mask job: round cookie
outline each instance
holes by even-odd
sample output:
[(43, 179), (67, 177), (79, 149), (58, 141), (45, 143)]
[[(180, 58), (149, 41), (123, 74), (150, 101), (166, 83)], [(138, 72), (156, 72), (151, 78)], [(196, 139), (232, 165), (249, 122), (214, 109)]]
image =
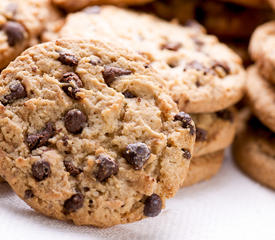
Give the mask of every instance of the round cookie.
[(32, 207), (45, 215), (62, 220), (71, 220), (78, 225), (90, 225), (104, 227), (136, 221), (148, 216), (152, 217), (158, 215), (164, 205), (165, 199), (174, 196), (186, 176), (192, 154), (195, 137), (195, 126), (190, 116), (183, 112), (179, 113), (176, 105), (160, 84), (162, 80), (143, 57), (127, 49), (117, 47), (99, 40), (58, 40), (29, 48), (7, 67), (0, 75), (0, 93), (2, 105), (0, 105), (0, 172), (18, 195)]
[(220, 168), (222, 164), (224, 156), (224, 150), (223, 150), (216, 152), (197, 157), (193, 157), (191, 161), (189, 171), (187, 176), (182, 186), (183, 187), (185, 187), (193, 185), (202, 181), (205, 181), (211, 178), (215, 175), (216, 175)]
[(152, 1), (153, 0), (76, 0), (52, 0), (53, 3), (69, 12), (80, 10), (88, 6), (93, 5), (111, 4), (118, 5), (137, 5), (144, 4), (144, 3)]
[(248, 102), (251, 107), (252, 112), (270, 129), (275, 133), (275, 86), (261, 77), (256, 66), (251, 66), (248, 70), (247, 85), (246, 89), (247, 93)]
[(148, 14), (136, 13), (132, 11), (109, 6), (100, 7), (99, 13), (91, 13), (91, 8), (79, 13), (70, 14), (67, 18), (64, 26), (59, 33), (59, 37), (78, 38), (86, 38), (97, 36), (103, 38), (114, 39), (122, 45), (129, 45), (136, 50), (150, 61), (150, 65), (156, 69), (165, 80), (167, 87), (180, 110), (190, 113), (215, 112), (223, 109), (237, 102), (243, 95), (245, 79), (245, 72), (242, 66), (240, 58), (231, 50), (223, 44), (219, 43), (216, 37), (207, 35), (200, 31), (200, 28), (190, 26), (186, 27), (164, 21), (152, 16)]
[(238, 166), (249, 176), (255, 180), (271, 188), (275, 189), (275, 134), (273, 133), (259, 122), (255, 117), (252, 117), (243, 125), (241, 129), (237, 134), (236, 140), (233, 145), (233, 152), (235, 160)]
[(215, 113), (195, 114), (191, 114), (192, 119), (194, 120), (196, 127), (196, 141), (194, 149), (193, 157), (196, 157), (210, 153), (216, 152), (229, 146), (232, 142), (234, 138), (235, 134), (236, 123), (233, 109), (227, 109)]
[(209, 33), (216, 35), (220, 38), (227, 40), (230, 39), (245, 39), (249, 38), (257, 26), (261, 24), (274, 18), (275, 16), (272, 10), (268, 9), (263, 9), (247, 8), (243, 6), (231, 3), (226, 3), (214, 1), (201, 1), (196, 9), (195, 18), (207, 29)]
[(29, 46), (31, 40), (37, 37), (43, 31), (44, 25), (46, 21), (50, 15), (55, 14), (54, 11), (50, 6), (49, 0), (1, 0), (0, 3), (0, 70), (7, 66), (8, 64), (26, 48)]
[(257, 65), (262, 76), (273, 83), (275, 83), (275, 58), (272, 50), (274, 46), (275, 42), (275, 21), (271, 21), (260, 26), (256, 29), (251, 38), (249, 49), (252, 59), (256, 61)]

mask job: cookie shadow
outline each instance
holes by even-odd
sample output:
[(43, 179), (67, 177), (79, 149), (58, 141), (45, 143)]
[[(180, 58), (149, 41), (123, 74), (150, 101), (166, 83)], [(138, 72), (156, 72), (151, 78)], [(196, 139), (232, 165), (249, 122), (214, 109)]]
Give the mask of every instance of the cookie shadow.
[(5, 182), (1, 182), (0, 185), (0, 199), (9, 197), (13, 195), (13, 192), (10, 186), (6, 183)]

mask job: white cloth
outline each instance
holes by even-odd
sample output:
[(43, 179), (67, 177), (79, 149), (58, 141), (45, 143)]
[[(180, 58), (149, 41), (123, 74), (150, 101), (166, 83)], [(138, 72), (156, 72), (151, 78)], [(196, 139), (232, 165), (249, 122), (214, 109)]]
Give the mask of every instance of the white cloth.
[(168, 200), (166, 207), (158, 217), (150, 218), (134, 223), (125, 225), (121, 225), (106, 229), (99, 229), (91, 227), (80, 227), (67, 223), (51, 219), (44, 217), (30, 209), (24, 202), (17, 197), (6, 184), (0, 184), (0, 240), (7, 240), (84, 240), (103, 239), (118, 240), (161, 239), (166, 240), (170, 239), (191, 240), (233, 240), (237, 239), (244, 240), (269, 240), (275, 238), (275, 192), (271, 190), (261, 186), (245, 176), (239, 171), (231, 160), (228, 155), (224, 164), (218, 175), (212, 179), (208, 181), (179, 191), (175, 198)]

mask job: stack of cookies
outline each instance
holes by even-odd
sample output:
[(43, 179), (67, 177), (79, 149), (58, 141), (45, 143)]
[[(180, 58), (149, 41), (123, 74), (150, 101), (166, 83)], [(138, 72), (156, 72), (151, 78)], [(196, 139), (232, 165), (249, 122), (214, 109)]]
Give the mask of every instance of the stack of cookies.
[[(46, 6), (40, 6), (41, 0), (6, 0), (0, 3), (0, 16), (3, 21), (0, 25), (1, 47), (4, 51), (0, 62), (2, 71), (0, 77), (0, 174), (10, 185), (18, 196), (37, 211), (47, 216), (62, 220), (71, 220), (78, 225), (90, 225), (105, 227), (157, 216), (165, 206), (165, 200), (174, 196), (181, 186), (186, 186), (209, 178), (217, 172), (222, 163), (224, 150), (231, 142), (235, 135), (234, 105), (243, 97), (246, 75), (240, 57), (213, 36), (207, 35), (205, 29), (193, 21), (184, 27), (175, 23), (167, 22), (151, 15), (113, 6), (95, 6), (83, 8), (92, 4), (94, 0), (73, 1), (56, 0), (52, 2), (44, 0)], [(108, 3), (140, 4), (146, 1), (109, 0)], [(68, 11), (80, 11), (68, 14), (64, 17), (54, 7), (53, 3)], [(10, 8), (10, 2), (15, 10), (12, 15), (7, 15), (5, 10)], [(25, 10), (39, 8), (35, 14), (23, 14)], [(42, 19), (44, 10), (50, 16)], [(29, 27), (27, 17), (31, 17), (32, 21)], [(5, 58), (8, 51), (12, 54)], [(46, 42), (37, 45), (37, 41)], [(25, 48), (29, 48), (18, 56)]]
[(185, 27), (175, 24), (166, 22), (150, 15), (110, 6), (102, 6), (101, 8), (95, 7), (87, 8), (80, 12), (69, 14), (66, 18), (63, 27), (54, 34), (44, 34), (60, 38), (87, 38), (96, 37), (113, 39), (124, 46), (128, 45), (149, 60), (151, 66), (160, 72), (173, 99), (177, 103), (180, 110), (190, 114), (195, 122), (197, 128), (196, 133), (197, 137), (189, 176), (185, 182), (185, 186), (207, 179), (214, 175), (220, 168), (223, 158), (224, 149), (231, 144), (235, 133), (234, 113), (231, 107), (243, 97), (245, 74), (241, 66), (241, 59), (223, 44), (219, 43), (216, 37), (206, 35), (203, 27), (194, 22)]
[(250, 50), (251, 56), (256, 63), (248, 69), (248, 77), (246, 89), (247, 95), (247, 101), (254, 116), (246, 116), (251, 114), (245, 114), (244, 121), (248, 124), (243, 124), (239, 130), (238, 136), (234, 145), (234, 152), (236, 161), (240, 168), (250, 176), (261, 183), (275, 189), (275, 146), (275, 76), (274, 78), (275, 61), (274, 54), (272, 49), (275, 44), (275, 22), (273, 21), (265, 24), (257, 28), (252, 37), (250, 45)]

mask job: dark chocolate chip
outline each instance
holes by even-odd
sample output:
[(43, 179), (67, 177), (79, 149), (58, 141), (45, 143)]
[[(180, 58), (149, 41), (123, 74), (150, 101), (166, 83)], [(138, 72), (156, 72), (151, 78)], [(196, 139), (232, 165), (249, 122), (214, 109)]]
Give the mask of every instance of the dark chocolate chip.
[(54, 126), (55, 125), (51, 122), (48, 122), (43, 130), (37, 133), (33, 134), (29, 134), (26, 139), (27, 144), (30, 150), (31, 150), (47, 145), (49, 139), (54, 136), (56, 132)]
[(138, 143), (130, 144), (127, 146), (123, 154), (123, 156), (127, 161), (128, 163), (132, 165), (132, 166), (135, 170), (139, 170), (142, 169), (142, 168), (149, 158), (150, 158), (151, 152), (147, 145), (143, 143), (139, 142)]
[(166, 49), (172, 51), (177, 51), (180, 47), (181, 49), (182, 44), (179, 42), (168, 42), (164, 44), (161, 46), (162, 51), (164, 49)]
[(27, 94), (26, 91), (24, 87), (19, 81), (14, 81), (16, 82), (11, 83), (9, 87), (10, 91), (10, 94), (7, 95), (2, 98), (1, 102), (5, 107), (8, 104), (10, 104), (19, 99), (24, 98), (28, 95)]
[(85, 187), (83, 188), (84, 192), (86, 192), (90, 191), (90, 188), (89, 187)]
[(197, 126), (196, 131), (196, 142), (202, 142), (207, 140), (207, 131), (201, 128), (198, 128)]
[(205, 75), (209, 73), (213, 75), (216, 73), (211, 69), (206, 67), (201, 63), (195, 60), (193, 61), (192, 61), (186, 64), (185, 68), (182, 70), (185, 71), (189, 69), (193, 69), (197, 71), (203, 72), (204, 76)]
[(33, 191), (29, 189), (27, 190), (26, 190), (24, 195), (24, 199), (29, 199), (34, 197)]
[(188, 128), (190, 132), (191, 135), (194, 135), (195, 133), (195, 127), (194, 127), (192, 119), (190, 115), (184, 112), (179, 112), (179, 113), (175, 115), (174, 120), (174, 121), (178, 121), (182, 122), (182, 127), (184, 128)]
[(63, 144), (65, 147), (68, 146), (68, 138), (69, 140), (68, 136), (65, 136), (62, 138)]
[(73, 72), (68, 72), (66, 73), (65, 73), (60, 81), (61, 82), (67, 84), (64, 86), (62, 86), (63, 91), (70, 97), (76, 100), (78, 100), (81, 98), (75, 94), (78, 92), (79, 92), (79, 88), (83, 87), (83, 84), (81, 80), (77, 74)]
[(124, 98), (136, 98), (137, 96), (131, 92), (127, 90), (124, 92), (123, 91), (123, 95), (126, 97)]
[(34, 178), (38, 181), (40, 181), (44, 180), (50, 176), (51, 174), (51, 168), (49, 162), (42, 160), (40, 160), (36, 162), (32, 165), (32, 174)]
[(117, 77), (124, 75), (130, 75), (132, 72), (129, 70), (124, 69), (122, 68), (110, 66), (105, 66), (104, 69), (104, 71), (102, 72), (104, 80), (109, 87), (114, 81), (115, 81)]
[(66, 52), (61, 52), (60, 51), (58, 60), (65, 65), (74, 66), (76, 66), (78, 64), (78, 60), (76, 56), (70, 53)]
[(108, 156), (102, 154), (100, 155), (99, 155), (97, 159), (98, 161), (98, 169), (96, 175), (97, 180), (101, 182), (105, 181), (106, 180), (113, 175), (117, 174), (119, 169), (118, 164), (115, 162), (116, 161)]
[(84, 198), (83, 194), (79, 193), (74, 194), (71, 198), (67, 199), (64, 203), (64, 213), (67, 214), (74, 212), (83, 207), (84, 202)]
[(91, 6), (93, 7), (88, 7), (83, 10), (83, 12), (87, 13), (88, 14), (99, 14), (101, 10), (100, 6)]
[(234, 120), (234, 116), (232, 112), (230, 110), (226, 109), (224, 110), (223, 110), (216, 112), (217, 117), (227, 121), (233, 122)]
[(75, 177), (81, 173), (82, 171), (81, 169), (76, 167), (72, 162), (71, 160), (64, 160), (64, 164), (66, 171), (70, 173), (71, 176)]
[(161, 212), (162, 206), (162, 201), (158, 194), (153, 194), (150, 196), (146, 198), (144, 205), (144, 215), (148, 217), (153, 217), (157, 216)]
[(182, 148), (184, 158), (189, 159), (191, 159), (191, 154), (189, 150), (183, 149)]
[(81, 133), (87, 122), (87, 118), (85, 114), (79, 110), (77, 109), (72, 109), (65, 114), (64, 121), (65, 126), (68, 132), (75, 134), (77, 134)]
[(9, 46), (13, 47), (14, 46), (19, 43), (21, 43), (24, 39), (24, 31), (25, 33), (24, 27), (20, 24), (16, 22), (12, 21), (9, 21), (3, 25), (2, 30), (4, 31), (8, 38), (8, 42)]
[(215, 71), (217, 68), (221, 68), (225, 73), (226, 75), (230, 74), (231, 71), (229, 66), (225, 63), (217, 62), (215, 62), (212, 67)]

